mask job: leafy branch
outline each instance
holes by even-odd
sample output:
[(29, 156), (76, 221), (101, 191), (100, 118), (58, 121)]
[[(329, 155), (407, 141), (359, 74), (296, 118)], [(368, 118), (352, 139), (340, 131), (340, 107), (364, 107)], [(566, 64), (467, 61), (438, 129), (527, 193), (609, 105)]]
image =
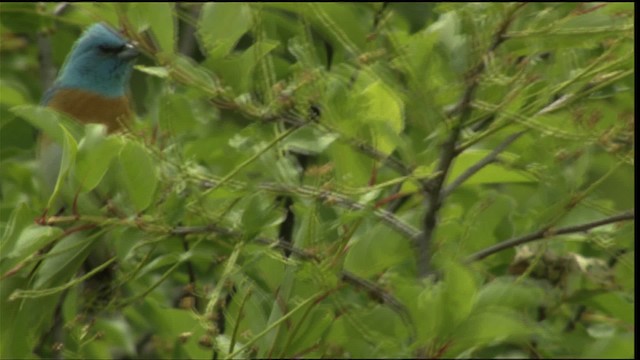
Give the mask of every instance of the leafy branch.
[[(56, 225), (81, 222), (88, 223), (94, 226), (112, 226), (116, 225), (141, 229), (149, 233), (156, 233), (160, 235), (170, 235), (184, 237), (191, 235), (201, 235), (214, 234), (239, 239), (244, 238), (244, 233), (216, 224), (212, 224), (197, 226), (180, 226), (172, 228), (143, 221), (139, 219), (132, 220), (126, 219), (113, 219), (96, 216), (73, 215), (75, 216), (56, 216), (46, 219), (46, 225)], [(349, 272), (342, 270), (339, 277), (346, 283), (366, 292), (378, 301), (387, 305), (397, 312), (406, 324), (411, 324), (408, 312), (404, 305), (392, 295), (374, 283)], [(297, 248), (289, 243), (264, 237), (257, 237), (252, 240), (258, 243), (271, 247), (275, 247), (286, 250), (295, 255), (301, 260), (317, 262), (323, 260), (320, 256), (310, 251)], [(36, 296), (59, 292), (81, 281), (91, 277), (101, 269), (110, 264), (116, 258), (112, 258), (90, 273), (54, 289), (47, 289), (29, 292), (19, 292), (14, 296)], [(143, 293), (126, 300), (121, 304), (129, 304), (135, 299), (139, 299), (161, 284), (168, 276), (172, 272), (186, 259), (182, 259), (172, 266), (156, 283)], [(192, 252), (202, 240), (201, 238), (197, 243), (190, 247)]]

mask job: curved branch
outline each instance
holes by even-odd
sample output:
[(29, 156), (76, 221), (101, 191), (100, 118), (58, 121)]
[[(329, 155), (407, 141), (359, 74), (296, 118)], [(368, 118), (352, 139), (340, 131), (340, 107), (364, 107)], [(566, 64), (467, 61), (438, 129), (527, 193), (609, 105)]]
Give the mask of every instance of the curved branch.
[(586, 232), (594, 228), (617, 222), (630, 220), (634, 220), (634, 210), (602, 219), (578, 225), (570, 226), (557, 229), (549, 228), (543, 228), (532, 233), (507, 240), (477, 252), (469, 256), (464, 262), (471, 263), (485, 258), (503, 250), (534, 241), (538, 240), (571, 233)]

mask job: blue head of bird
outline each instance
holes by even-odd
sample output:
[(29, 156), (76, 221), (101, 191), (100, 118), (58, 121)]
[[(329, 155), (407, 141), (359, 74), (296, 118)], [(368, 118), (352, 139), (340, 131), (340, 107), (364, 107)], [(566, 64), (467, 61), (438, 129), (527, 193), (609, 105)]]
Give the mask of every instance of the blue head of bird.
[[(90, 91), (106, 97), (118, 97), (124, 95), (131, 72), (134, 60), (139, 53), (130, 43), (116, 32), (106, 25), (99, 23), (88, 28), (76, 42), (66, 60), (55, 83), (53, 88), (72, 88)], [(49, 96), (45, 95), (45, 104)]]

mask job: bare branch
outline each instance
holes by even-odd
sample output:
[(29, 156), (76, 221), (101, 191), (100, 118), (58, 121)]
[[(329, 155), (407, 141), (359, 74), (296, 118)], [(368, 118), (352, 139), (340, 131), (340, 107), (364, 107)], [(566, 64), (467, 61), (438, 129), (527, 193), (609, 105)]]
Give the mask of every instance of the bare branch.
[(602, 219), (578, 225), (560, 228), (555, 230), (551, 228), (546, 227), (529, 234), (507, 240), (470, 255), (464, 262), (471, 263), (485, 258), (503, 250), (507, 249), (530, 242), (555, 236), (573, 233), (586, 232), (594, 228), (621, 221), (634, 220), (634, 210)]

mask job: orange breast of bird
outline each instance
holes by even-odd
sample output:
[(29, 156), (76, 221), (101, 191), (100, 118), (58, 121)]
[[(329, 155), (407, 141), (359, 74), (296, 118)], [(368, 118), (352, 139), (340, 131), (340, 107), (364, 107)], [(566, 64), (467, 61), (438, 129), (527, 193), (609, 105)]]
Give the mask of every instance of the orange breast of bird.
[(111, 98), (105, 97), (97, 94), (75, 89), (58, 89), (47, 105), (52, 108), (78, 120), (83, 123), (100, 123), (105, 125), (109, 133), (115, 132), (121, 129), (126, 129), (131, 120), (133, 115), (129, 101), (126, 96)]

